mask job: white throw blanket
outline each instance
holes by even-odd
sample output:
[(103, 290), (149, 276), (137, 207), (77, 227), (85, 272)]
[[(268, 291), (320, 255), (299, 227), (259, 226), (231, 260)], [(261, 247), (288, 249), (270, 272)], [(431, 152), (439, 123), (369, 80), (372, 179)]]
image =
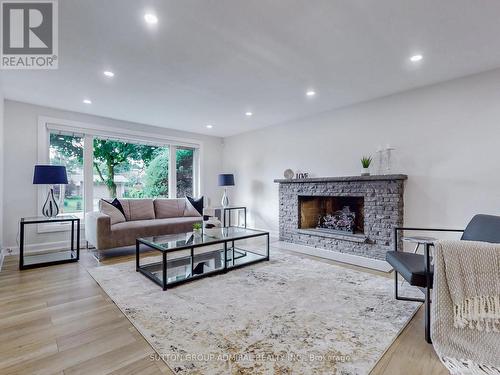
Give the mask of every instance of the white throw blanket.
[(463, 241), (439, 241), (435, 246), (434, 268), (434, 281), (431, 335), (435, 349), (440, 358), (452, 374), (500, 374), (500, 245), (481, 242)]

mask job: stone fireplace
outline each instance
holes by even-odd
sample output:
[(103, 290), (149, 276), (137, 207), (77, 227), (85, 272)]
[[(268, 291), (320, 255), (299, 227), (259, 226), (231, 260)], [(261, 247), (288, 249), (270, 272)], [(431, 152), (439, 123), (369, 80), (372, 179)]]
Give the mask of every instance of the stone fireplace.
[(403, 203), (405, 175), (383, 175), (381, 176), (364, 176), (275, 180), (279, 185), (279, 221), (281, 241), (380, 260), (385, 260), (385, 252), (393, 249), (393, 227), (403, 225), (404, 208)]

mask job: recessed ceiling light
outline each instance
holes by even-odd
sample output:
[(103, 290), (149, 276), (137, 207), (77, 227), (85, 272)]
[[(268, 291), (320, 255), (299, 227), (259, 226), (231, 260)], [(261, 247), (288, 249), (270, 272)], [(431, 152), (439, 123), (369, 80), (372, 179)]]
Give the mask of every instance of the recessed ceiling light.
[(92, 101), (88, 99), (84, 99), (83, 102), (85, 104), (92, 104)]
[(213, 125), (209, 124), (205, 126), (207, 127), (205, 128), (212, 129), (213, 127)]
[(249, 117), (250, 117), (254, 114), (251, 112), (246, 112), (245, 115)]
[(114, 77), (115, 74), (111, 71), (104, 71), (103, 74), (107, 77), (111, 78)]
[(158, 19), (157, 16), (151, 13), (148, 13), (144, 15), (144, 17), (145, 21), (149, 24), (156, 24), (158, 23)]
[(315, 94), (317, 93), (313, 90), (310, 90), (306, 92), (306, 95), (310, 97), (317, 95)]
[(416, 63), (414, 62), (418, 62), (422, 60), (423, 58), (424, 57), (420, 54), (415, 54), (417, 55), (414, 55), (410, 57), (410, 61)]

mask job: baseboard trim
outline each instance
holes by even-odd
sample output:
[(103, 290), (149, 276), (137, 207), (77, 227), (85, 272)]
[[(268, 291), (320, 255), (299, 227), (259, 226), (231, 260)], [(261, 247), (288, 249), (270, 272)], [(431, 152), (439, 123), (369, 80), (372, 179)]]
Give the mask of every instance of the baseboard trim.
[(271, 241), (275, 241), (279, 240), (279, 233), (280, 232), (267, 229), (262, 228), (248, 227), (249, 229), (253, 229), (261, 231), (269, 232)]
[[(58, 241), (56, 242), (49, 242), (45, 243), (29, 244), (24, 246), (25, 251), (29, 251), (31, 253), (42, 252), (50, 250), (63, 250), (69, 248), (69, 241)], [(10, 249), (9, 255), (19, 255), (19, 246), (11, 246), (3, 249), (3, 250)], [(83, 249), (86, 245), (86, 241), (81, 239), (80, 244), (80, 249)]]
[(350, 254), (310, 247), (309, 246), (299, 245), (282, 241), (273, 242), (274, 247), (280, 248), (305, 254), (336, 261), (384, 272), (392, 272), (392, 267), (387, 262), (380, 260), (368, 258)]

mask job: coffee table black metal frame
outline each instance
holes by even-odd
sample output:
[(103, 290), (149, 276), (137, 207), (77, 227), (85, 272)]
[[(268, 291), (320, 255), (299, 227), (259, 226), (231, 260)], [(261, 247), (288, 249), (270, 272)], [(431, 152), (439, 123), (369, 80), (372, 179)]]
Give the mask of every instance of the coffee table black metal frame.
[[(270, 241), (269, 232), (259, 231), (255, 231), (255, 234), (248, 234), (233, 238), (222, 239), (204, 243), (180, 246), (173, 249), (164, 249), (159, 246), (152, 243), (141, 238), (136, 239), (136, 270), (160, 286), (165, 291), (167, 287), (171, 287), (198, 279), (223, 273), (227, 273), (230, 270), (248, 266), (263, 261), (268, 261), (269, 257)], [(259, 259), (240, 264), (235, 264), (235, 255), (232, 256), (232, 265), (228, 268), (228, 251), (235, 251), (235, 246), (228, 248), (228, 243), (233, 243), (236, 241), (259, 237), (266, 236), (266, 256)], [(217, 244), (223, 244), (224, 256), (224, 265), (221, 269), (198, 275), (193, 275), (195, 254), (194, 249)], [(191, 276), (184, 279), (168, 283), (167, 254), (176, 252), (190, 249), (190, 256), (189, 256), (191, 267)], [(162, 279), (161, 281), (152, 273), (140, 265), (140, 248), (141, 244), (158, 251), (162, 253), (162, 258), (161, 262), (162, 268)], [(251, 229), (246, 229), (251, 231)]]
[[(59, 217), (51, 218), (41, 217), (21, 218), (20, 223), (19, 270), (22, 270), (35, 268), (54, 265), (75, 262), (79, 261), (80, 249), (80, 220), (78, 217), (71, 215), (65, 215)], [(71, 244), (70, 250), (67, 250), (69, 255), (66, 259), (52, 260), (43, 261), (29, 264), (25, 264), (25, 253), (24, 249), (25, 237), (25, 226), (31, 224), (55, 223), (56, 222), (71, 222)], [(48, 260), (52, 258), (53, 253), (47, 253), (45, 256)], [(41, 254), (36, 257), (44, 258), (44, 254)]]

